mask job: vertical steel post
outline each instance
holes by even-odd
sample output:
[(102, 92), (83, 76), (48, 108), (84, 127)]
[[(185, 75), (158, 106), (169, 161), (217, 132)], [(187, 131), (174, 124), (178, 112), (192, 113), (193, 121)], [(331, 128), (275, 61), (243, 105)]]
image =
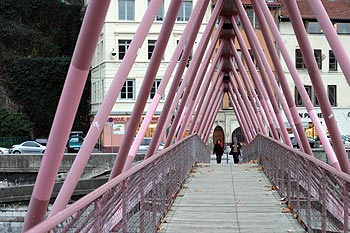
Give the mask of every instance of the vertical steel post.
[(158, 10), (161, 6), (162, 0), (152, 0), (140, 24), (120, 66), (112, 82), (105, 98), (99, 109), (83, 143), (75, 159), (64, 183), (48, 216), (52, 216), (65, 208), (87, 163), (95, 144), (101, 133), (104, 125), (112, 109), (135, 60), (144, 40), (146, 37)]
[(258, 1), (257, 2), (262, 10), (266, 20), (272, 33), (273, 34), (279, 49), (285, 61), (292, 78), (299, 93), (302, 99), (308, 113), (318, 133), (320, 138), (323, 143), (324, 148), (330, 161), (331, 166), (335, 167), (336, 169), (340, 170), (340, 166), (337, 158), (320, 122), (317, 116), (316, 112), (307, 92), (306, 91), (292, 60), (282, 38), (278, 29), (266, 4), (262, 2)]
[(25, 231), (39, 223), (44, 219), (55, 181), (58, 170), (61, 163), (65, 147), (76, 113), (84, 87), (90, 67), (90, 64), (95, 51), (96, 46), (110, 2), (109, 0), (100, 0), (102, 1), (91, 0), (88, 6), (78, 38), (66, 79), (58, 105), (55, 117), (52, 126), (47, 145), (31, 198), (22, 231)]
[(324, 88), (324, 84), (317, 65), (315, 59), (314, 55), (313, 50), (309, 41), (308, 42), (307, 34), (304, 27), (296, 1), (286, 1), (285, 3), (287, 7), (293, 28), (301, 50), (312, 83), (319, 101), (321, 110), (324, 116), (325, 121), (330, 135), (333, 143), (335, 153), (338, 158), (340, 166), (343, 172), (350, 174), (350, 166), (348, 158), (344, 148), (340, 133), (338, 128), (337, 123), (328, 99), (328, 96)]

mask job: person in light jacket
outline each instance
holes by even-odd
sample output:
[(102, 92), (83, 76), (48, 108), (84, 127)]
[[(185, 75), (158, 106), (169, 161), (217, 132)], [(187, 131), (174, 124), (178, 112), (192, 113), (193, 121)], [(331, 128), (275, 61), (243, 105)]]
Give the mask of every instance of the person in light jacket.
[(240, 148), (241, 150), (241, 145), (238, 141), (236, 137), (235, 138), (234, 136), (233, 141), (230, 146), (231, 150), (229, 154), (234, 156), (233, 157), (234, 163), (239, 163), (239, 156), (241, 155)]

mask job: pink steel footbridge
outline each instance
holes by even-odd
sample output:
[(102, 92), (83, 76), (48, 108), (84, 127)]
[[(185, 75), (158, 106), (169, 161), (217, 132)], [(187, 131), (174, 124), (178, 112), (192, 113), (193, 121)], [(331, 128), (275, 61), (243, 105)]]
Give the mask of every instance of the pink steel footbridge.
[[(308, 38), (298, 6), (299, 2), (308, 2), (314, 18), (318, 21), (344, 75), (344, 85), (350, 85), (350, 64), (349, 53), (342, 45), (322, 2), (318, 0), (291, 1), (197, 0), (193, 10), (149, 108), (145, 109), (146, 103), (183, 1), (171, 0), (154, 50), (110, 176), (109, 182), (73, 203), (69, 203), (71, 196), (120, 92), (163, 1), (151, 0), (131, 43), (87, 134), (83, 144), (52, 207), (47, 212), (55, 180), (87, 77), (98, 39), (110, 4), (110, 0), (90, 0), (87, 9), (54, 120), (23, 228), (24, 232), (156, 232), (161, 220), (169, 209), (181, 187), (195, 163), (209, 163), (211, 154), (207, 142), (221, 105), (224, 94), (228, 95), (237, 119), (248, 143), (243, 153), (245, 161), (258, 160), (268, 176), (279, 188), (278, 192), (293, 203), (295, 213), (302, 217), (308, 229), (312, 232), (314, 220), (322, 223), (320, 230), (325, 233), (330, 222), (341, 232), (349, 232), (350, 182), (350, 165), (337, 123), (318, 68), (311, 43)], [(289, 18), (329, 133), (332, 140), (331, 145), (293, 61), (269, 8), (283, 6), (287, 9)], [(282, 65), (283, 60), (287, 69), (324, 146), (329, 165), (315, 159), (306, 135)], [(149, 148), (142, 163), (131, 166), (137, 151), (166, 88), (169, 90)], [(189, 58), (205, 14), (209, 7), (212, 11), (208, 22), (189, 63)], [(249, 5), (259, 23), (262, 37), (258, 38), (244, 7)], [(293, 149), (282, 115), (284, 114), (300, 147), (300, 151)], [(168, 128), (170, 129), (166, 136), (165, 149), (157, 153), (157, 148)], [(147, 112), (136, 135), (143, 111)], [(316, 211), (318, 218), (314, 218)]]

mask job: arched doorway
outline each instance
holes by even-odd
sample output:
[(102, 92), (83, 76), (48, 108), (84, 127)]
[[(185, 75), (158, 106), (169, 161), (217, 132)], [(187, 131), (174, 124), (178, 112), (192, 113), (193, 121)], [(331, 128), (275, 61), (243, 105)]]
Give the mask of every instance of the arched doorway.
[(233, 142), (233, 138), (236, 137), (237, 137), (238, 141), (241, 142), (245, 143), (246, 141), (245, 135), (243, 133), (241, 129), (241, 127), (239, 127), (235, 129), (232, 133), (232, 139), (231, 139)]
[(221, 126), (216, 126), (213, 133), (213, 144), (214, 146), (216, 142), (219, 138), (222, 141), (225, 146), (225, 140), (224, 131)]

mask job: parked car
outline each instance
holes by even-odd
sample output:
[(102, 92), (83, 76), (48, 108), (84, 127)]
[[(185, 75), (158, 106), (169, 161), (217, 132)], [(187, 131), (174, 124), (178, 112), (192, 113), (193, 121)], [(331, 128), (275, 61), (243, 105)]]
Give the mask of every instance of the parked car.
[(18, 145), (13, 145), (10, 149), (10, 153), (13, 154), (27, 154), (44, 153), (46, 149), (46, 146), (44, 146), (34, 141), (26, 141)]
[(77, 152), (79, 151), (83, 143), (84, 139), (82, 136), (74, 135), (75, 136), (71, 136), (68, 141), (67, 146), (68, 153), (72, 153)]
[[(309, 143), (311, 148), (315, 148), (319, 147), (320, 143), (314, 139), (310, 137), (307, 137)], [(297, 141), (295, 137), (291, 137), (291, 141), (293, 146), (293, 148), (299, 148), (298, 142)]]
[(0, 148), (0, 154), (9, 154), (9, 149), (1, 147)]
[[(142, 141), (137, 153), (146, 153), (148, 149), (151, 142), (152, 138), (145, 137)], [(159, 146), (157, 151), (159, 151), (163, 149), (165, 144), (162, 141)]]

